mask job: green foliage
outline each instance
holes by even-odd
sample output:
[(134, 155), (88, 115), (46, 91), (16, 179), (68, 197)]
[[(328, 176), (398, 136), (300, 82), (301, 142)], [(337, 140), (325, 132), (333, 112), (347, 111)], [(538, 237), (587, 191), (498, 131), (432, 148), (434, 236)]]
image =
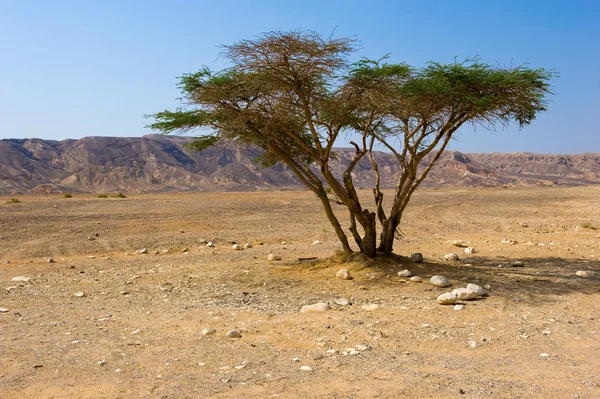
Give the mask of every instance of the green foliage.
[(199, 136), (189, 143), (185, 144), (184, 147), (189, 150), (194, 151), (200, 152), (213, 145), (218, 141), (218, 137), (214, 136)]
[(63, 197), (66, 198), (71, 198), (73, 197), (71, 193), (64, 193)]
[(21, 202), (18, 198), (14, 198), (14, 197), (10, 199), (6, 202), (9, 204), (21, 203)]
[(99, 194), (98, 193), (97, 198), (108, 198), (108, 195), (106, 194)]

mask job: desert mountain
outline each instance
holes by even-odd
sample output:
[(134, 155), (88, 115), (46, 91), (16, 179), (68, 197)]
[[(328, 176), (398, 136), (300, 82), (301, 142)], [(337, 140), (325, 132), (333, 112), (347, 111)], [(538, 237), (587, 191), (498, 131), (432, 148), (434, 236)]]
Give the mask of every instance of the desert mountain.
[[(56, 141), (36, 139), (0, 139), (0, 194), (23, 193), (84, 192), (92, 193), (121, 191), (132, 192), (243, 190), (262, 190), (301, 187), (294, 175), (280, 163), (270, 168), (261, 168), (254, 160), (261, 152), (255, 148), (244, 148), (231, 145), (210, 148), (200, 153), (192, 152), (182, 148), (191, 138), (172, 136), (150, 135), (136, 138), (90, 137), (75, 140)], [(478, 186), (523, 185), (571, 185), (600, 184), (600, 154), (558, 155), (543, 155), (528, 153), (465, 154), (448, 150), (423, 184), (429, 186)], [(399, 173), (399, 168), (392, 155), (380, 151), (377, 155), (385, 187), (393, 187)], [(357, 187), (370, 187), (374, 179), (369, 161), (365, 159), (356, 167), (354, 179)], [(353, 149), (338, 148), (336, 152), (339, 158), (335, 171), (339, 176), (353, 157)]]

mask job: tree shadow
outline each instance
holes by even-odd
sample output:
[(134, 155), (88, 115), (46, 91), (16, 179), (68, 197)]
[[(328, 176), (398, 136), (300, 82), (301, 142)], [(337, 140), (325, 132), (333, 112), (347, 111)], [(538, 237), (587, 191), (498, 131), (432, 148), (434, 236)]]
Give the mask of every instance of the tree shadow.
[[(374, 259), (364, 264), (364, 268), (370, 268), (377, 277), (364, 283), (372, 286), (393, 284), (395, 279), (385, 278), (390, 275), (397, 276), (397, 272), (404, 269), (409, 269), (414, 275), (423, 276), (423, 284), (428, 284), (429, 276), (437, 274), (445, 276), (453, 283), (453, 287), (466, 286), (467, 283), (475, 283), (483, 286), (489, 284), (492, 293), (499, 294), (518, 302), (532, 302), (555, 301), (557, 296), (575, 293), (590, 295), (600, 293), (600, 260), (568, 259), (555, 257), (533, 258), (518, 258), (525, 263), (523, 267), (517, 267), (511, 266), (511, 262), (517, 260), (500, 257), (485, 257), (473, 256), (458, 262), (432, 262), (418, 263), (411, 263), (409, 259), (402, 257), (383, 259)], [(584, 278), (576, 276), (578, 270), (595, 271), (595, 276), (591, 278)]]

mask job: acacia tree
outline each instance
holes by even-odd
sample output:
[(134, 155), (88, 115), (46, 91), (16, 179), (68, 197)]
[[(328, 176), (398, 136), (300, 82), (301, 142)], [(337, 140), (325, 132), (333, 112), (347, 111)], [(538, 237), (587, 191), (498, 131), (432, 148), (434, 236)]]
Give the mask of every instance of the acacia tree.
[[(179, 85), (185, 102), (183, 109), (155, 113), (150, 127), (163, 133), (179, 132), (199, 129), (204, 133), (192, 142), (192, 149), (201, 150), (221, 140), (231, 140), (243, 145), (254, 145), (263, 149), (262, 162), (267, 165), (281, 161), (295, 174), (302, 184), (316, 194), (345, 251), (352, 252), (347, 236), (334, 213), (328, 195), (329, 189), (348, 210), (350, 221), (349, 230), (360, 251), (371, 257), (391, 254), (397, 229), (411, 196), (438, 160), (456, 131), (466, 123), (489, 125), (517, 122), (521, 127), (529, 124), (538, 112), (546, 110), (545, 96), (549, 93), (549, 83), (552, 73), (542, 69), (492, 67), (475, 59), (447, 64), (432, 62), (419, 69), (405, 65), (364, 59), (352, 64), (347, 58), (355, 49), (356, 41), (346, 38), (325, 38), (312, 31), (268, 32), (254, 40), (246, 40), (224, 47), (223, 56), (230, 61), (230, 67), (214, 72), (205, 67), (198, 72), (181, 76)], [(372, 150), (382, 146), (395, 156), (401, 168), (390, 209), (384, 210), (380, 171)], [(375, 177), (373, 210), (363, 207), (353, 183), (352, 173), (358, 162), (365, 157), (370, 161)], [(334, 145), (340, 137), (358, 137), (350, 144), (357, 150), (340, 180), (334, 176), (330, 167), (336, 162)], [(377, 244), (377, 225), (379, 221), (381, 233)]]

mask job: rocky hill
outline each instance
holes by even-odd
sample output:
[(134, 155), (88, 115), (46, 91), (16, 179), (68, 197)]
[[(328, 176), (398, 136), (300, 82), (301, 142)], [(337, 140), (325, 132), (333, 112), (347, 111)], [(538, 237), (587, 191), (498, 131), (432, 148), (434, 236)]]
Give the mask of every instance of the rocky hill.
[[(89, 137), (78, 140), (55, 141), (36, 139), (0, 139), (0, 194), (80, 192), (99, 193), (120, 191), (135, 192), (242, 190), (263, 190), (301, 187), (292, 173), (281, 164), (268, 168), (262, 168), (253, 160), (261, 153), (255, 148), (242, 148), (231, 145), (211, 148), (199, 153), (191, 152), (181, 147), (191, 139), (185, 137), (150, 135), (136, 138)], [(430, 186), (564, 185), (600, 184), (600, 154), (560, 155), (543, 155), (528, 153), (465, 154), (448, 150), (423, 184)], [(383, 176), (384, 187), (393, 187), (399, 175), (399, 168), (390, 154), (379, 152), (377, 156)], [(357, 187), (370, 187), (374, 180), (369, 161), (364, 159), (355, 169), (355, 182)], [(341, 148), (336, 150), (339, 158), (335, 171), (339, 176), (352, 157), (354, 150)]]

